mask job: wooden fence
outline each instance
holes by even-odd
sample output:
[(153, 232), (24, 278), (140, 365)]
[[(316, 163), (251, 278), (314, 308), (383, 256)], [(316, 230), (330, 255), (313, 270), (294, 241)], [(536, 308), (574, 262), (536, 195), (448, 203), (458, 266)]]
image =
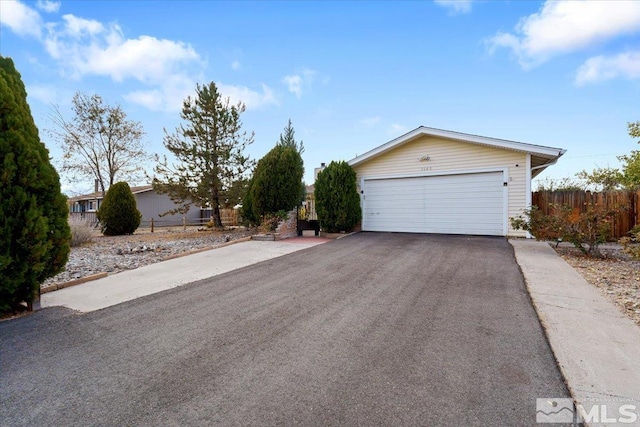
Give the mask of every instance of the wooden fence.
[[(239, 209), (227, 208), (220, 208), (220, 218), (223, 226), (237, 226), (243, 221), (239, 213)], [(201, 210), (201, 217), (202, 223), (206, 223), (210, 220), (212, 213), (212, 209), (206, 210)]]
[[(204, 226), (210, 219), (211, 215), (211, 211), (202, 210), (200, 218), (188, 218), (190, 219), (177, 218), (169, 219), (161, 217), (157, 217), (153, 218), (153, 223), (154, 227), (184, 226)], [(238, 226), (242, 220), (238, 209), (220, 209), (220, 215), (223, 226)], [(92, 225), (98, 225), (98, 221), (95, 212), (70, 212), (70, 218), (82, 220)], [(140, 227), (151, 227), (151, 218), (141, 218)]]
[(640, 223), (639, 213), (640, 205), (640, 191), (621, 191), (601, 192), (579, 191), (540, 191), (533, 193), (532, 204), (537, 207), (546, 214), (550, 212), (552, 205), (561, 206), (567, 205), (574, 209), (584, 212), (589, 204), (593, 204), (603, 206), (607, 208), (620, 208), (621, 212), (614, 217), (611, 226), (611, 238), (617, 239), (626, 235), (636, 224)]

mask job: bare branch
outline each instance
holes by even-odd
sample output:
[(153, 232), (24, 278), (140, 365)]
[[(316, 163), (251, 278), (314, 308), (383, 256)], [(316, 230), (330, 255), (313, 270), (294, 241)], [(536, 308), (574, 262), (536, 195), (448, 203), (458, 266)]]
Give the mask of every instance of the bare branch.
[(59, 144), (63, 152), (62, 171), (75, 174), (80, 177), (96, 179), (103, 194), (114, 182), (132, 180), (142, 175), (144, 162), (148, 159), (142, 140), (145, 133), (140, 122), (128, 120), (120, 105), (112, 106), (105, 103), (99, 95), (86, 95), (78, 92), (73, 96), (72, 105), (73, 117), (71, 121), (67, 121), (57, 105), (52, 105), (48, 118), (52, 125), (48, 132)]

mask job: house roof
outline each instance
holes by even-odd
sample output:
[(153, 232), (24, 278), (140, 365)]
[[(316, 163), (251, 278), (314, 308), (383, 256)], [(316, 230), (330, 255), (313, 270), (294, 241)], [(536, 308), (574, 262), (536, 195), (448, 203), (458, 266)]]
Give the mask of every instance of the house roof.
[[(475, 135), (421, 126), (409, 132), (348, 161), (349, 165), (354, 166), (358, 165), (416, 139), (423, 136), (433, 136), (475, 144), (532, 154), (532, 165), (537, 166), (554, 164), (556, 160), (567, 151), (563, 149), (531, 144)], [(535, 171), (538, 173), (545, 168), (540, 168)]]
[[(93, 192), (88, 194), (77, 196), (72, 197), (68, 199), (69, 202), (73, 202), (85, 200), (91, 200), (102, 199), (102, 192)], [(133, 194), (137, 194), (147, 192), (153, 189), (152, 185), (146, 185), (142, 186), (138, 186), (130, 187)]]

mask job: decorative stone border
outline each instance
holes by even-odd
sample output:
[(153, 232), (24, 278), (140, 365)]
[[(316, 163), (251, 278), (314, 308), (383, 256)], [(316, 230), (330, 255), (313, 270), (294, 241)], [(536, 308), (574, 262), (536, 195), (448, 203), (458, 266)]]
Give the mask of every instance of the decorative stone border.
[[(99, 273), (83, 277), (77, 279), (62, 283), (49, 285), (41, 288), (39, 293), (42, 294), (82, 284), (91, 281), (97, 280), (108, 276), (110, 273), (104, 272)], [(160, 262), (182, 257), (202, 252), (227, 246), (238, 243), (249, 241), (252, 236), (245, 237), (209, 247), (196, 249), (190, 251), (172, 255), (163, 258)]]

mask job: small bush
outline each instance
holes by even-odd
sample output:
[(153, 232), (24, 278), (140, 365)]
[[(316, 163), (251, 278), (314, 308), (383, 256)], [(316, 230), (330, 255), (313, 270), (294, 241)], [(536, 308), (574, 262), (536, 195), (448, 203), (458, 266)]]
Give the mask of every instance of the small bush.
[(623, 251), (635, 260), (640, 260), (640, 224), (635, 226), (628, 232), (629, 236), (625, 236), (618, 241), (622, 245)]
[(71, 239), (70, 243), (72, 247), (79, 246), (92, 240), (92, 235), (93, 231), (91, 226), (88, 221), (73, 217), (69, 219), (69, 225), (71, 232)]
[(279, 210), (278, 212), (264, 215), (262, 221), (260, 225), (260, 230), (265, 233), (270, 233), (275, 231), (281, 221), (286, 220), (288, 216), (287, 212), (283, 210)]
[(621, 211), (623, 207), (604, 207), (600, 205), (588, 203), (583, 211), (566, 205), (552, 205), (550, 214), (545, 214), (534, 206), (524, 211), (522, 215), (510, 219), (512, 228), (528, 231), (540, 240), (568, 241), (587, 256), (601, 256), (599, 249), (600, 244), (606, 242), (610, 234), (612, 217)]
[(141, 219), (141, 214), (137, 208), (135, 199), (130, 189), (129, 185), (125, 182), (119, 182), (110, 187), (105, 196), (97, 215), (101, 225), (101, 229), (104, 235), (117, 235), (132, 234), (139, 227)]
[(324, 231), (331, 232), (350, 231), (361, 219), (361, 212), (360, 199), (356, 185), (356, 173), (348, 163), (342, 162), (332, 162), (322, 171), (318, 175), (315, 187), (316, 208), (320, 225)]

